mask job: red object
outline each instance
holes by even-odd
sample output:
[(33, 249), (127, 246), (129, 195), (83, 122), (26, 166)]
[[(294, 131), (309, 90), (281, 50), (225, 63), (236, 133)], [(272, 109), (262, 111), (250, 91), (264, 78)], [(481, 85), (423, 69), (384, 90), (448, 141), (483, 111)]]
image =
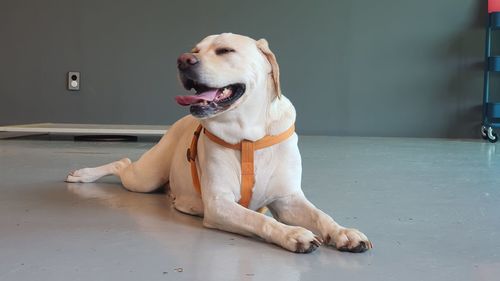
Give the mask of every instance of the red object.
[(488, 0), (488, 13), (499, 12), (500, 12), (500, 0)]

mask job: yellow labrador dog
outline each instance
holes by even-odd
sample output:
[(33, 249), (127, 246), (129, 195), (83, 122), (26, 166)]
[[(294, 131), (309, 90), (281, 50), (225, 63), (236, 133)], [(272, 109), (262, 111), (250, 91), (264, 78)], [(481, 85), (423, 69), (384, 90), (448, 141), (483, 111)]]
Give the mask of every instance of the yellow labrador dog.
[[(256, 41), (248, 37), (229, 33), (207, 36), (189, 52), (181, 55), (178, 60), (180, 80), (187, 90), (195, 89), (195, 93), (176, 97), (177, 103), (190, 107), (191, 114), (177, 121), (155, 146), (148, 151), (137, 161), (133, 163), (127, 158), (99, 167), (81, 169), (68, 174), (67, 182), (92, 182), (106, 175), (117, 175), (126, 189), (136, 192), (150, 192), (168, 183), (175, 208), (181, 212), (204, 217), (203, 223), (206, 227), (214, 228), (249, 236), (255, 235), (293, 252), (310, 253), (323, 243), (333, 246), (342, 251), (363, 252), (371, 248), (372, 244), (362, 232), (341, 226), (307, 200), (301, 189), (301, 158), (297, 144), (298, 137), (293, 131), (282, 140), (248, 154), (220, 144), (253, 143), (263, 139), (281, 135), (292, 128), (296, 117), (296, 112), (291, 102), (281, 94), (278, 64), (265, 39)], [(186, 150), (190, 147), (198, 152), (191, 161), (186, 160)], [(196, 135), (197, 143), (193, 143), (193, 133), (201, 124), (205, 131)], [(270, 209), (273, 218), (256, 211), (266, 206)], [(242, 189), (244, 181), (251, 183), (249, 192)], [(247, 206), (238, 203), (245, 195), (248, 199)], [(201, 194), (197, 190), (195, 178), (199, 180), (201, 187)], [(245, 156), (250, 162), (242, 164)], [(248, 181), (249, 176), (244, 172), (249, 169), (251, 174)], [(208, 131), (213, 138), (209, 138)]]

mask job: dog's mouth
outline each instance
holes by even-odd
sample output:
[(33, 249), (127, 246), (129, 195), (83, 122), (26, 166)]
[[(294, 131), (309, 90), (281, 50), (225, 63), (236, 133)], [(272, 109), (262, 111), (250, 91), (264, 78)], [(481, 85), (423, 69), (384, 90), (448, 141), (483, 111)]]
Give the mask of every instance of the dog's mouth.
[(191, 106), (190, 111), (193, 116), (200, 118), (205, 118), (226, 110), (245, 93), (246, 86), (242, 83), (237, 83), (218, 88), (211, 87), (189, 79), (183, 81), (184, 87), (189, 90), (194, 89), (196, 94), (190, 95), (175, 96), (177, 103), (183, 106)]

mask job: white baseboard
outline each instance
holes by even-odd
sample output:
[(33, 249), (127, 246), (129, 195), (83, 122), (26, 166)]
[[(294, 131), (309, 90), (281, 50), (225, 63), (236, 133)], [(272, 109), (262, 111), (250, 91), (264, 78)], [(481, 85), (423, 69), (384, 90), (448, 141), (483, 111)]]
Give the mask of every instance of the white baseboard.
[(110, 124), (83, 124), (61, 123), (37, 123), (35, 124), (28, 124), (4, 126), (0, 126), (0, 132), (39, 134), (59, 134), (76, 135), (80, 134), (103, 135), (123, 135), (146, 136), (161, 136), (171, 127), (167, 125), (132, 125)]

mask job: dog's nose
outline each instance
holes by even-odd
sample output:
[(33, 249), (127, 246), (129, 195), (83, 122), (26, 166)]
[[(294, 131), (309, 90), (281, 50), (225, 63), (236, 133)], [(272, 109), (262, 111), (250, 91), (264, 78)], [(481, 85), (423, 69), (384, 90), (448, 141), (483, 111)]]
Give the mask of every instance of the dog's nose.
[(185, 53), (180, 56), (179, 57), (177, 61), (179, 71), (180, 70), (185, 70), (199, 63), (199, 61), (197, 57), (192, 54), (188, 53)]

